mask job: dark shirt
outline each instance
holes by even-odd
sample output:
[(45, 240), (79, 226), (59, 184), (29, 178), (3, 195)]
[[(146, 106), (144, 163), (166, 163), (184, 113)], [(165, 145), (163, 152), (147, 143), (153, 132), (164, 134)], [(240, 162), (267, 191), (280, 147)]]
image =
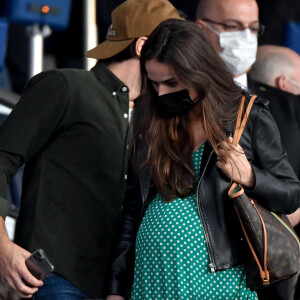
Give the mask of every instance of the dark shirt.
[(25, 162), (21, 208), (16, 227), (15, 242), (31, 252), (38, 248), (43, 248), (55, 267), (56, 272), (65, 277), (92, 297), (103, 297), (106, 277), (120, 216), (123, 194), (125, 189), (127, 162), (127, 147), (130, 136), (128, 117), (129, 103), (128, 88), (111, 72), (100, 61), (91, 71), (75, 70), (69, 69), (43, 72), (31, 80), (14, 110), (0, 128), (0, 214), (6, 216), (8, 205), (5, 199), (7, 183), (21, 164)]
[[(251, 79), (249, 77), (248, 86), (251, 91), (269, 100), (270, 102), (269, 107), (280, 131), (282, 142), (287, 152), (289, 161), (299, 179), (300, 179), (300, 157), (299, 153), (300, 143), (300, 97), (292, 94)], [(280, 282), (276, 284), (258, 291), (259, 299), (264, 300), (282, 300), (299, 299), (300, 283), (298, 283), (297, 294), (294, 298), (294, 287), (297, 280), (297, 276), (293, 276), (289, 280)], [(300, 233), (300, 225), (299, 224), (294, 228), (299, 237)]]
[(299, 116), (300, 108), (300, 98), (297, 96), (292, 94), (270, 86), (257, 81), (249, 80), (249, 89), (260, 96), (269, 100), (269, 107), (272, 114), (276, 122), (280, 132), (282, 141), (288, 155), (288, 159), (296, 174), (300, 180), (300, 157), (299, 153), (300, 145), (300, 114)]

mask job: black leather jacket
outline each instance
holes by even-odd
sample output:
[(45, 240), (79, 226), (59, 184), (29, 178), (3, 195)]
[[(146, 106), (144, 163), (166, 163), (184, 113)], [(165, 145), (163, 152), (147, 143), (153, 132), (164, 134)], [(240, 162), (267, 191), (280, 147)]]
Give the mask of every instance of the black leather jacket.
[[(247, 194), (254, 198), (266, 207), (277, 213), (293, 213), (300, 205), (300, 184), (287, 159), (286, 153), (283, 148), (277, 126), (267, 107), (268, 101), (258, 97), (253, 106), (247, 124), (240, 142), (253, 169), (255, 177), (255, 186), (250, 190), (246, 190)], [(232, 267), (243, 262), (242, 251), (243, 244), (241, 231), (227, 193), (231, 182), (216, 165), (217, 157), (210, 145), (206, 143), (202, 158), (199, 183), (197, 188), (198, 206), (199, 215), (204, 230), (210, 262), (209, 269), (213, 272)], [(135, 237), (147, 205), (156, 193), (154, 189), (149, 187), (149, 176), (144, 172), (139, 172), (137, 182), (131, 169), (128, 180), (129, 186), (123, 208), (123, 221), (117, 245), (115, 258), (111, 268), (112, 272), (110, 279), (109, 294), (116, 294), (128, 297), (132, 282), (133, 274)], [(144, 157), (142, 149), (137, 154), (138, 161)]]

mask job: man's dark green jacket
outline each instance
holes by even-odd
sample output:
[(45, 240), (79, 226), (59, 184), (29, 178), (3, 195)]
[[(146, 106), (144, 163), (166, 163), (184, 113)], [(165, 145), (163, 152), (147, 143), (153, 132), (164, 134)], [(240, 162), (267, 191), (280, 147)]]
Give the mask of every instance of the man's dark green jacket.
[(16, 229), (15, 242), (31, 252), (38, 248), (43, 248), (55, 267), (55, 271), (92, 297), (99, 298), (104, 296), (105, 280), (108, 270), (119, 220), (126, 180), (128, 142), (130, 134), (128, 116), (129, 105), (128, 88), (100, 62), (90, 71), (68, 69), (43, 72), (31, 79), (19, 102), (10, 115), (0, 128), (0, 215), (6, 215), (10, 206), (6, 198), (6, 185), (21, 165), (25, 163), (22, 192), (21, 207)]

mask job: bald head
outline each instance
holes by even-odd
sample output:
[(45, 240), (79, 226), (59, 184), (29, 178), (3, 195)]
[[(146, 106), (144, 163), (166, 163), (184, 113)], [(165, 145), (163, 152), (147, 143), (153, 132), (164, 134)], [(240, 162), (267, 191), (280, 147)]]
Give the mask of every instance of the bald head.
[[(215, 33), (221, 33), (225, 31), (232, 30), (231, 28), (237, 28), (236, 31), (241, 31), (247, 28), (259, 27), (259, 9), (256, 0), (200, 0), (196, 12), (196, 23), (202, 30), (217, 52), (222, 53), (223, 49), (220, 44), (219, 35)], [(225, 23), (227, 27), (222, 25), (217, 23)], [(242, 74), (234, 74), (237, 76)], [(246, 73), (249, 69), (247, 67)]]
[[(202, 19), (207, 19), (218, 22), (225, 23), (231, 25), (238, 25), (244, 28), (247, 28), (251, 26), (259, 23), (259, 13), (258, 6), (256, 0), (200, 0), (198, 4), (196, 15), (196, 24), (203, 30), (206, 35), (208, 39), (213, 45), (216, 51), (220, 53), (223, 50), (220, 46), (218, 36), (208, 29), (206, 23)], [(215, 31), (222, 32), (227, 31), (223, 26), (214, 24)]]
[[(259, 47), (258, 46), (257, 59), (251, 70), (249, 74), (253, 79), (288, 92), (295, 94), (300, 94), (300, 58), (299, 54), (289, 48), (280, 46), (268, 45), (264, 45)], [(298, 82), (299, 86), (296, 86)]]
[(235, 20), (239, 21), (241, 17), (243, 20), (252, 22), (254, 19), (258, 20), (258, 6), (256, 0), (200, 0), (197, 8), (196, 15), (196, 19), (211, 18), (216, 21), (223, 22), (227, 20)]

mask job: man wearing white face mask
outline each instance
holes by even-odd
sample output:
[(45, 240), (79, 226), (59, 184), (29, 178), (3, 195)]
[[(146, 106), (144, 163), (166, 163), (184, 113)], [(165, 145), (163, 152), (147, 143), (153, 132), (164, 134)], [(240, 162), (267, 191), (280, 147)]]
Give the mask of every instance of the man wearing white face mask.
[[(264, 27), (259, 21), (259, 10), (256, 0), (199, 0), (196, 15), (196, 24), (202, 29), (206, 36), (234, 76), (235, 81), (244, 88), (248, 89), (253, 86), (252, 80), (248, 82), (247, 75), (256, 59), (258, 37), (263, 34)], [(259, 291), (258, 291), (259, 300), (294, 300), (295, 286), (297, 282), (297, 276), (293, 276), (292, 278)], [(283, 115), (283, 110), (277, 108), (272, 111), (272, 103), (270, 104), (271, 112), (279, 127), (280, 132), (282, 128), (286, 128), (288, 133), (284, 136), (288, 141), (291, 146), (291, 150), (288, 150), (287, 141), (282, 140), (290, 159), (289, 151), (297, 151), (298, 158), (299, 147), (297, 147), (296, 143), (292, 144), (291, 133), (288, 132), (287, 125), (282, 122), (282, 118), (290, 118)], [(249, 89), (252, 91), (259, 92), (255, 89)], [(268, 95), (267, 99), (273, 100)], [(275, 110), (279, 114), (275, 114)]]
[(227, 66), (234, 75), (235, 81), (245, 88), (247, 87), (247, 73), (250, 69), (256, 58), (257, 46), (257, 37), (263, 34), (264, 26), (260, 24), (258, 18), (259, 12), (256, 0), (200, 0), (197, 8), (196, 19), (196, 23), (204, 32), (209, 41), (210, 41)]

